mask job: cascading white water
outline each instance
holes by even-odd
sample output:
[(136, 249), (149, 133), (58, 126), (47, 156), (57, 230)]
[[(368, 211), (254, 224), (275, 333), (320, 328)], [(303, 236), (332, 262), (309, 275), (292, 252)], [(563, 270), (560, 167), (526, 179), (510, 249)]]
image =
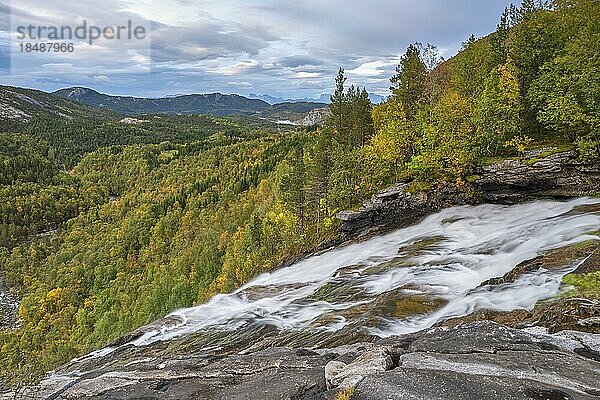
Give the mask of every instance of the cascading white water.
[[(567, 202), (543, 201), (514, 206), (481, 205), (450, 208), (429, 217), (418, 224), (386, 235), (309, 258), (294, 265), (261, 275), (232, 294), (218, 295), (207, 303), (196, 307), (176, 311), (172, 315), (182, 319), (180, 324), (147, 333), (135, 341), (135, 345), (145, 345), (160, 340), (167, 340), (208, 327), (218, 327), (224, 329), (238, 329), (251, 321), (273, 325), (280, 329), (308, 328), (319, 316), (347, 309), (366, 302), (378, 295), (409, 285), (407, 292), (431, 295), (445, 299), (448, 303), (436, 312), (423, 316), (398, 320), (389, 320), (380, 327), (363, 327), (381, 336), (416, 331), (427, 327), (444, 318), (464, 315), (478, 309), (508, 310), (531, 307), (537, 301), (555, 294), (562, 276), (574, 265), (557, 272), (540, 271), (522, 276), (513, 283), (491, 288), (478, 286), (487, 279), (504, 275), (519, 263), (550, 249), (592, 238), (585, 233), (600, 228), (600, 216), (595, 214), (564, 215), (577, 206), (593, 204), (599, 200), (583, 198)], [(311, 300), (311, 295), (328, 283), (345, 280), (363, 295), (359, 301), (336, 301)], [(402, 248), (427, 239), (434, 239), (433, 244), (415, 256), (402, 254)], [(329, 325), (321, 325), (320, 329), (338, 330), (347, 323), (341, 316)], [(383, 264), (393, 260), (402, 262), (400, 266), (377, 269)], [(338, 273), (343, 268), (343, 278)]]
[[(449, 317), (462, 316), (480, 309), (509, 310), (532, 307), (537, 301), (556, 295), (563, 275), (574, 269), (581, 260), (557, 270), (548, 271), (544, 269), (523, 274), (513, 282), (497, 285), (481, 285), (488, 279), (501, 276), (510, 271), (518, 264), (549, 250), (596, 237), (587, 233), (600, 229), (600, 213), (577, 212), (578, 207), (600, 203), (598, 199), (580, 198), (565, 202), (546, 200), (515, 206), (488, 205), (453, 207), (430, 216), (417, 224), (388, 234), (311, 257), (288, 267), (261, 275), (233, 293), (218, 295), (205, 304), (172, 312), (170, 320), (178, 321), (147, 332), (129, 344), (144, 346), (159, 341), (166, 341), (203, 330), (242, 331), (250, 325), (273, 326), (282, 331), (335, 332), (350, 326), (382, 337), (421, 330)], [(363, 310), (389, 296), (396, 300), (415, 295), (435, 299), (440, 305), (429, 310), (399, 317), (396, 312), (386, 314), (385, 307), (376, 310), (376, 318), (362, 318)]]

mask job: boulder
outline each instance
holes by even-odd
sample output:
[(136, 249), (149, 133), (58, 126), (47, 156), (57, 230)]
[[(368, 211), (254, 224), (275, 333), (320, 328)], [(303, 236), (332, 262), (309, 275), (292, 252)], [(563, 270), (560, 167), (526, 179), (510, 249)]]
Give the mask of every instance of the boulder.
[(325, 377), (329, 388), (347, 388), (354, 387), (368, 375), (386, 371), (393, 367), (393, 361), (388, 351), (384, 348), (380, 348), (364, 352), (351, 363), (347, 364), (337, 361), (332, 361), (327, 364), (325, 368)]
[(544, 196), (567, 197), (584, 196), (596, 193), (600, 190), (600, 165), (582, 162), (578, 160), (576, 151), (554, 152), (550, 148), (548, 156), (531, 154), (523, 159), (515, 160), (504, 160), (492, 165), (484, 167), (480, 172), (481, 177), (476, 183), (485, 201), (510, 203), (523, 201), (524, 199)]

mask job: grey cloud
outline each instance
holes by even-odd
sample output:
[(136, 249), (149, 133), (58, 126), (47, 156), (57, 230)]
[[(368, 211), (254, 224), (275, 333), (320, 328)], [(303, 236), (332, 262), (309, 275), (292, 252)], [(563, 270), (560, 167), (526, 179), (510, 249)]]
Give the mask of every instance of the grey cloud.
[(10, 28), (10, 8), (5, 4), (0, 2), (0, 31), (8, 31)]
[(180, 62), (190, 62), (229, 57), (235, 55), (244, 54), (255, 56), (263, 49), (268, 48), (271, 42), (281, 39), (264, 27), (260, 26), (248, 26), (241, 23), (219, 20), (205, 15), (202, 20), (192, 26), (169, 26), (162, 24), (153, 24), (152, 36), (153, 59), (157, 62), (175, 61)]
[[(10, 12), (13, 19), (24, 23), (38, 25), (73, 25), (81, 19), (86, 19), (91, 24), (122, 24), (130, 19), (136, 23), (149, 23), (146, 19), (137, 14), (123, 10), (124, 2), (121, 0), (104, 0), (100, 2), (96, 0), (65, 1), (58, 3), (49, 2), (44, 0), (26, 0), (19, 2), (13, 0), (11, 4)], [(48, 15), (34, 13), (27, 10), (28, 6), (33, 6), (38, 10)]]
[[(91, 52), (78, 54), (75, 66), (68, 71), (49, 71), (0, 77), (2, 83), (27, 85), (52, 90), (71, 85), (89, 85), (108, 93), (159, 96), (173, 93), (206, 92), (214, 91), (247, 93), (252, 85), (251, 91), (285, 97), (311, 97), (332, 90), (335, 74), (340, 66), (350, 70), (359, 68), (365, 63), (381, 61), (388, 62), (377, 75), (368, 73), (369, 69), (365, 67), (349, 77), (349, 83), (365, 86), (372, 92), (385, 93), (389, 85), (387, 81), (394, 71), (393, 60), (415, 41), (430, 42), (448, 50), (451, 55), (471, 33), (482, 36), (494, 30), (500, 13), (510, 0), (422, 0), (418, 2), (406, 0), (326, 0), (279, 1), (273, 0), (231, 0), (217, 3), (212, 0), (151, 0), (163, 5), (167, 4), (175, 9), (180, 5), (192, 9), (194, 20), (175, 25), (154, 23), (151, 30), (153, 73), (139, 75), (128, 70), (128, 60), (119, 58), (100, 59)], [(98, 19), (114, 19), (114, 11), (141, 0), (82, 0), (75, 2), (63, 2), (58, 7), (44, 0), (23, 0), (12, 13), (25, 20), (42, 21), (44, 16), (30, 15), (25, 4), (36, 4), (36, 9), (64, 9), (59, 23), (71, 23), (76, 16), (89, 14)], [(93, 80), (97, 75), (106, 75), (110, 80)], [(0, 19), (5, 8), (0, 1)]]
[(397, 52), (403, 51), (407, 45), (416, 41), (430, 42), (440, 45), (456, 45), (473, 33), (482, 35), (490, 32), (494, 28), (501, 10), (511, 2), (504, 0), (457, 0), (450, 3), (437, 0), (422, 0), (418, 2), (403, 0), (390, 1), (386, 0), (357, 1), (329, 0), (325, 2), (318, 0), (306, 0), (301, 2), (283, 2), (259, 7), (263, 12), (280, 21), (284, 21), (293, 29), (316, 33), (321, 39), (316, 43), (317, 51), (330, 52), (337, 52), (348, 55), (366, 55), (379, 56), (395, 48)]
[(310, 56), (300, 55), (294, 55), (292, 56), (288, 56), (281, 59), (281, 60), (277, 63), (283, 67), (294, 68), (304, 66), (319, 66), (323, 65), (323, 61)]

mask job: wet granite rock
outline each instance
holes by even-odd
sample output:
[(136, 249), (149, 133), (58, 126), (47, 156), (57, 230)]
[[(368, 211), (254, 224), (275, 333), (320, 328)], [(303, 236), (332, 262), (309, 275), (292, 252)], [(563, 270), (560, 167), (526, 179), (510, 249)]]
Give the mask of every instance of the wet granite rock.
[[(62, 399), (143, 400), (162, 399), (181, 400), (188, 399), (217, 400), (292, 399), (321, 400), (334, 399), (337, 391), (349, 386), (356, 387), (352, 400), (424, 399), (463, 399), (597, 399), (600, 394), (600, 335), (566, 331), (552, 336), (540, 330), (517, 330), (486, 321), (447, 328), (434, 328), (408, 335), (390, 337), (376, 342), (313, 350), (282, 348), (271, 348), (248, 354), (233, 354), (221, 357), (205, 357), (191, 353), (174, 354), (167, 358), (155, 357), (151, 346), (143, 348), (133, 360), (124, 354), (114, 354), (94, 369), (85, 367), (90, 360), (75, 361), (68, 369), (59, 370), (44, 380), (38, 388), (31, 388), (16, 398), (27, 399)], [(0, 399), (13, 399), (12, 395), (0, 395)]]
[[(460, 400), (499, 399), (597, 399), (599, 395), (600, 365), (597, 360), (600, 336), (580, 333), (569, 336), (564, 333), (560, 335), (550, 335), (516, 330), (490, 322), (480, 322), (452, 328), (439, 328), (420, 333), (407, 349), (401, 347), (397, 367), (392, 370), (368, 376), (358, 384), (352, 400), (404, 399), (419, 400), (456, 399)], [(386, 339), (384, 343), (393, 345), (393, 339)]]
[(555, 153), (543, 158), (531, 157), (519, 160), (505, 160), (483, 168), (481, 172), (481, 178), (477, 181), (477, 185), (481, 191), (485, 200), (495, 202), (518, 202), (526, 198), (545, 196), (566, 197), (584, 196), (596, 193), (600, 190), (600, 165), (578, 161), (576, 150), (569, 151)]
[(342, 211), (336, 214), (336, 218), (342, 221), (341, 232), (345, 239), (379, 228), (393, 228), (410, 224), (415, 222), (425, 215), (449, 206), (471, 202), (472, 195), (467, 187), (463, 188), (451, 185), (437, 191), (426, 193), (410, 193), (408, 184), (399, 184), (378, 192), (357, 211)]
[(18, 326), (18, 320), (17, 315), (18, 313), (19, 301), (16, 295), (12, 291), (5, 287), (2, 281), (0, 279), (0, 330), (9, 328), (13, 328)]
[(26, 393), (20, 398), (29, 399), (102, 399), (106, 400), (119, 399), (205, 399), (209, 400), (236, 399), (275, 399), (280, 398), (307, 399), (316, 393), (322, 393), (326, 391), (324, 367), (336, 354), (320, 354), (310, 351), (281, 348), (274, 348), (250, 354), (238, 354), (220, 358), (206, 358), (193, 355), (178, 355), (170, 359), (142, 358), (135, 360), (113, 360), (104, 366), (82, 374), (79, 369), (64, 374), (59, 371), (42, 382), (41, 386)]

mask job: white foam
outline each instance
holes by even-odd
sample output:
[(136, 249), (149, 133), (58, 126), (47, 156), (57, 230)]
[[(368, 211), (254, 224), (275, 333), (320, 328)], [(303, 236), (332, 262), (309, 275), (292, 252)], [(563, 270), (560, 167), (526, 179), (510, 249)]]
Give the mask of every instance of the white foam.
[[(417, 292), (434, 295), (448, 301), (444, 307), (428, 315), (400, 320), (388, 318), (383, 326), (364, 326), (366, 330), (381, 336), (418, 331), (448, 317), (465, 315), (479, 309), (509, 310), (532, 307), (536, 302), (557, 293), (562, 276), (577, 266), (568, 265), (558, 271), (541, 270), (520, 276), (515, 282), (493, 287), (479, 287), (484, 280), (504, 275), (520, 263), (548, 250), (591, 238), (586, 233), (600, 228), (600, 216), (596, 214), (564, 214), (579, 206), (599, 203), (598, 199), (581, 198), (565, 202), (544, 200), (516, 206), (485, 205), (450, 208), (428, 217), (418, 224), (373, 239), (308, 258), (291, 266), (261, 275), (232, 294), (217, 295), (205, 304), (173, 312), (182, 322), (149, 332), (131, 342), (138, 347), (158, 341), (165, 341), (208, 328), (238, 330), (253, 322), (272, 325), (280, 329), (308, 329), (315, 320), (325, 315), (333, 315), (329, 324), (319, 324), (324, 330), (335, 331), (344, 327), (350, 322), (336, 313), (369, 301), (382, 294), (408, 285)], [(341, 280), (351, 283), (367, 297), (354, 301), (327, 301), (310, 298), (318, 289)], [(442, 238), (416, 255), (404, 254), (402, 248), (417, 241), (436, 238)], [(399, 257), (408, 264), (374, 273), (369, 268)], [(342, 278), (335, 275), (341, 268), (353, 270)]]

